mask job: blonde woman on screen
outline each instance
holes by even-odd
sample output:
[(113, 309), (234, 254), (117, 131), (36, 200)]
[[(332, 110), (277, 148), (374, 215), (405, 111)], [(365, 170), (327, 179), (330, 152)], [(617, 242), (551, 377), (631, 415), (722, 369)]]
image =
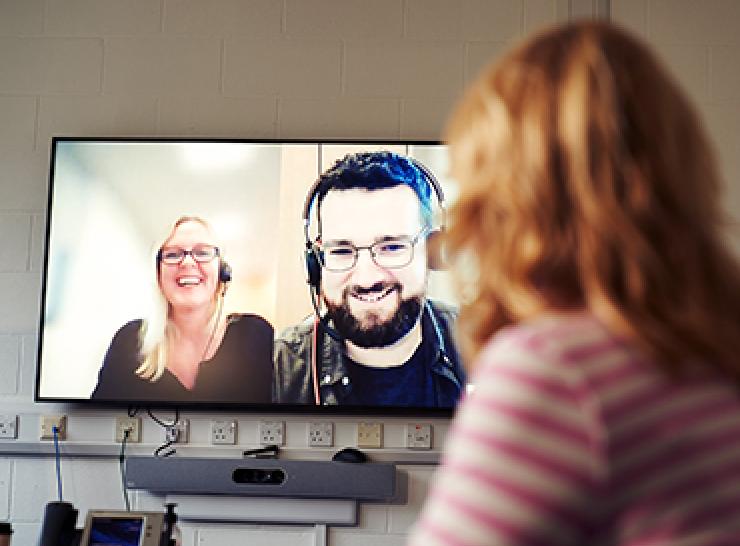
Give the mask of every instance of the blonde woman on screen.
[(116, 334), (108, 350), (92, 398), (97, 400), (174, 402), (181, 401), (263, 403), (270, 401), (272, 382), (272, 353), (273, 329), (263, 318), (250, 314), (223, 314), (225, 292), (231, 279), (231, 270), (224, 260), (208, 223), (201, 218), (186, 216), (178, 219), (156, 253), (156, 279), (158, 290), (157, 312), (146, 320), (134, 320), (123, 326)]
[(660, 62), (639, 40), (606, 23), (581, 22), (547, 30), (525, 42), (482, 73), (456, 108), (448, 128), (452, 170), (462, 192), (452, 214), (449, 241), (453, 255), (473, 262), (471, 298), (461, 311), (460, 323), (475, 388), (460, 406), (448, 436), (447, 450), (409, 543), (413, 545), (614, 545), (729, 546), (740, 542), (740, 266), (723, 242), (719, 178), (713, 153), (693, 107)]

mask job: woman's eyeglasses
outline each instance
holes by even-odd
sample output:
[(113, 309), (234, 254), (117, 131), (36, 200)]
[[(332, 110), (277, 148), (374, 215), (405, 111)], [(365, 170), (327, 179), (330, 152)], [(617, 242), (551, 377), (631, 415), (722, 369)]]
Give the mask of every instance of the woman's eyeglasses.
[(160, 249), (157, 255), (157, 259), (163, 263), (170, 265), (178, 265), (183, 262), (186, 256), (190, 255), (196, 263), (206, 263), (211, 261), (219, 255), (219, 248), (211, 245), (195, 245), (192, 249), (188, 250), (178, 247), (164, 247)]

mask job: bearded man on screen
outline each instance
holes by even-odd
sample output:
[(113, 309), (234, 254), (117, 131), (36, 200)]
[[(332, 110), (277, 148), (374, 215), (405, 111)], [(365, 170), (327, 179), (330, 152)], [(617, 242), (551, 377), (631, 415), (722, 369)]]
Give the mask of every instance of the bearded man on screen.
[[(452, 334), (456, 310), (426, 298), (428, 273), (427, 242), (434, 230), (431, 195), (437, 188), (428, 170), (411, 158), (390, 152), (364, 152), (345, 156), (320, 176), (308, 200), (317, 204), (318, 236), (308, 242), (308, 254), (315, 257), (316, 273), (312, 281), (309, 266), (309, 283), (313, 284), (317, 313), (302, 323), (287, 329), (276, 339), (273, 400), (280, 403), (334, 405), (454, 408), (466, 382)], [(327, 309), (322, 317), (318, 314), (320, 305)]]

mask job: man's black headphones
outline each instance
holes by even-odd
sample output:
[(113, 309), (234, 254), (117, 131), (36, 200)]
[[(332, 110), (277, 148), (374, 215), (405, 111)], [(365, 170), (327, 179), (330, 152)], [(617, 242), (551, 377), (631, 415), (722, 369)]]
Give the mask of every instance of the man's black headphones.
[[(320, 176), (309, 190), (303, 208), (303, 216), (305, 243), (304, 255), (307, 277), (307, 282), (316, 292), (320, 291), (321, 279), (321, 265), (316, 247), (310, 236), (310, 215), (315, 200), (322, 190), (324, 185)], [(442, 213), (442, 224), (431, 231), (427, 236), (427, 249), (432, 251), (428, 256), (428, 264), (430, 269), (444, 269), (443, 259), (441, 259), (440, 236), (444, 230), (445, 214), (445, 206), (444, 193), (440, 184), (431, 171), (419, 161), (409, 156), (404, 156), (409, 162), (421, 172), (428, 185), (434, 193), (437, 199), (438, 206)]]

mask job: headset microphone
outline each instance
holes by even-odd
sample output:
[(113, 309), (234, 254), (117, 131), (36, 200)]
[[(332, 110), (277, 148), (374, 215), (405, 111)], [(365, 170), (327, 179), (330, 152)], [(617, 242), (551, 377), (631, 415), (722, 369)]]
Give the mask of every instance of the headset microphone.
[(324, 316), (319, 316), (319, 321), (323, 330), (332, 338), (336, 341), (341, 342), (345, 341), (341, 335), (336, 329), (329, 325), (327, 318)]
[(318, 322), (326, 333), (335, 340), (342, 343), (344, 340), (343, 336), (333, 327), (329, 323), (327, 316), (321, 314), (318, 301), (320, 293), (317, 289), (312, 286), (311, 289), (311, 299)]
[(310, 288), (311, 301), (315, 311), (313, 334), (313, 341), (311, 345), (311, 355), (310, 362), (312, 377), (312, 382), (314, 397), (314, 401), (316, 405), (321, 405), (321, 398), (318, 381), (318, 362), (317, 354), (318, 350), (317, 345), (319, 342), (318, 330), (321, 329), (335, 341), (341, 344), (344, 342), (343, 337), (334, 328), (330, 326), (326, 317), (321, 315), (319, 304), (320, 290), (320, 282), (314, 285), (309, 282)]

